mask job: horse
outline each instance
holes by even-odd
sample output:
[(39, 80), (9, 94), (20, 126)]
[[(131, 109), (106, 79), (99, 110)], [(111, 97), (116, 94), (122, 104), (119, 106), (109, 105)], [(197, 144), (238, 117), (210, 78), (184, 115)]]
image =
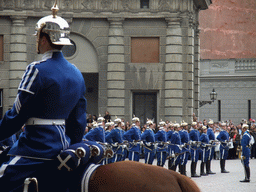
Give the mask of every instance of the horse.
[(194, 181), (188, 177), (180, 174), (174, 171), (161, 167), (154, 165), (150, 165), (132, 161), (121, 161), (110, 164), (99, 166), (94, 172), (91, 176), (88, 187), (88, 192), (140, 192), (200, 192), (200, 190)]
[[(88, 192), (163, 192), (200, 192), (200, 190), (194, 181), (188, 177), (180, 174), (176, 172), (159, 166), (146, 164), (140, 162), (130, 161), (126, 160), (104, 165), (101, 164), (103, 157), (114, 156), (110, 151), (106, 153), (106, 150), (103, 150), (102, 146), (93, 142), (84, 142), (86, 143), (75, 144), (65, 151), (62, 152), (58, 157), (58, 169), (63, 173), (59, 183), (54, 187), (58, 188), (64, 183), (68, 184), (57, 191), (66, 191), (71, 192), (75, 191)], [(28, 191), (30, 182), (37, 181), (35, 177), (30, 179), (26, 180), (27, 184), (25, 182), (26, 191)], [(40, 178), (39, 180), (39, 192), (40, 190)], [(55, 185), (48, 185), (53, 187)], [(65, 178), (67, 180), (61, 180)]]

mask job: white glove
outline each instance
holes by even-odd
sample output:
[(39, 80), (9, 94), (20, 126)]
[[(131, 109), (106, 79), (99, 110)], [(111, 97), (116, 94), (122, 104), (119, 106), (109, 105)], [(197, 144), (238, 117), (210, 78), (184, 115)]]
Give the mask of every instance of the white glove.
[(144, 143), (148, 146), (151, 146), (151, 143), (149, 142)]
[(117, 141), (116, 143), (113, 143), (112, 146), (117, 147), (118, 145)]

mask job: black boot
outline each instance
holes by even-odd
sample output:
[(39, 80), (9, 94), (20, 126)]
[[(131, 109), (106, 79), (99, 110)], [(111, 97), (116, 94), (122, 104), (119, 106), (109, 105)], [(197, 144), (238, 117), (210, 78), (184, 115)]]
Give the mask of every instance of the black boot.
[(246, 165), (245, 170), (245, 179), (240, 181), (241, 182), (250, 182), (250, 170), (249, 166), (247, 167)]
[(186, 165), (183, 165), (183, 172), (184, 174), (183, 175), (187, 176), (186, 173)]
[(229, 171), (225, 170), (225, 159), (221, 159), (220, 162), (221, 169), (221, 173), (229, 173)]
[(207, 160), (206, 165), (206, 173), (209, 174), (217, 174), (211, 171), (211, 161), (209, 160)]
[(205, 163), (203, 162), (201, 162), (201, 166), (200, 173), (201, 176), (207, 176), (207, 175), (204, 171), (204, 167)]
[(173, 160), (169, 159), (168, 164), (168, 169), (171, 170), (172, 161)]
[(178, 171), (181, 175), (183, 173), (182, 170), (182, 165), (180, 163), (179, 165), (178, 168), (179, 166), (179, 171)]
[(196, 174), (196, 162), (191, 162), (191, 177), (200, 177), (200, 176)]
[(181, 174), (186, 176), (185, 167), (185, 165), (180, 165), (180, 172)]

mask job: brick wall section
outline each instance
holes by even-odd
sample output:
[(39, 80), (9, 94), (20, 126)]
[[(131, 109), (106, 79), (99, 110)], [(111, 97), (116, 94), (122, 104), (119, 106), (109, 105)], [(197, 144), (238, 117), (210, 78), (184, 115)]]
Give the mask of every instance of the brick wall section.
[(244, 1), (240, 0), (212, 0), (212, 5), (210, 5), (208, 10), (201, 11), (200, 14), (199, 20), (201, 32), (200, 34), (201, 44), (201, 59), (218, 59), (241, 58), (256, 58), (256, 46), (255, 48), (256, 40), (256, 0), (248, 0)]

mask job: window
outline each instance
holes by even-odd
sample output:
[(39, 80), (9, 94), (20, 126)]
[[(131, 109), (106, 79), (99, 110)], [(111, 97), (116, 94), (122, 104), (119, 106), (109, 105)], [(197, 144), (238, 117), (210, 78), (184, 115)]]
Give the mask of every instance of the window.
[(131, 62), (134, 63), (159, 63), (159, 38), (157, 37), (132, 37), (131, 40)]
[(149, 0), (141, 0), (140, 3), (140, 8), (145, 9), (149, 9)]
[(62, 49), (62, 50), (64, 57), (69, 57), (73, 56), (76, 52), (76, 45), (74, 41), (70, 40), (73, 45), (65, 45)]
[(218, 121), (221, 121), (221, 100), (218, 100)]
[(251, 100), (248, 100), (248, 119), (251, 119)]
[(3, 111), (3, 89), (0, 89), (0, 119), (2, 119)]
[(0, 35), (0, 61), (3, 61), (4, 60), (3, 56), (4, 58), (4, 53), (3, 55), (4, 51), (4, 48), (3, 35)]

